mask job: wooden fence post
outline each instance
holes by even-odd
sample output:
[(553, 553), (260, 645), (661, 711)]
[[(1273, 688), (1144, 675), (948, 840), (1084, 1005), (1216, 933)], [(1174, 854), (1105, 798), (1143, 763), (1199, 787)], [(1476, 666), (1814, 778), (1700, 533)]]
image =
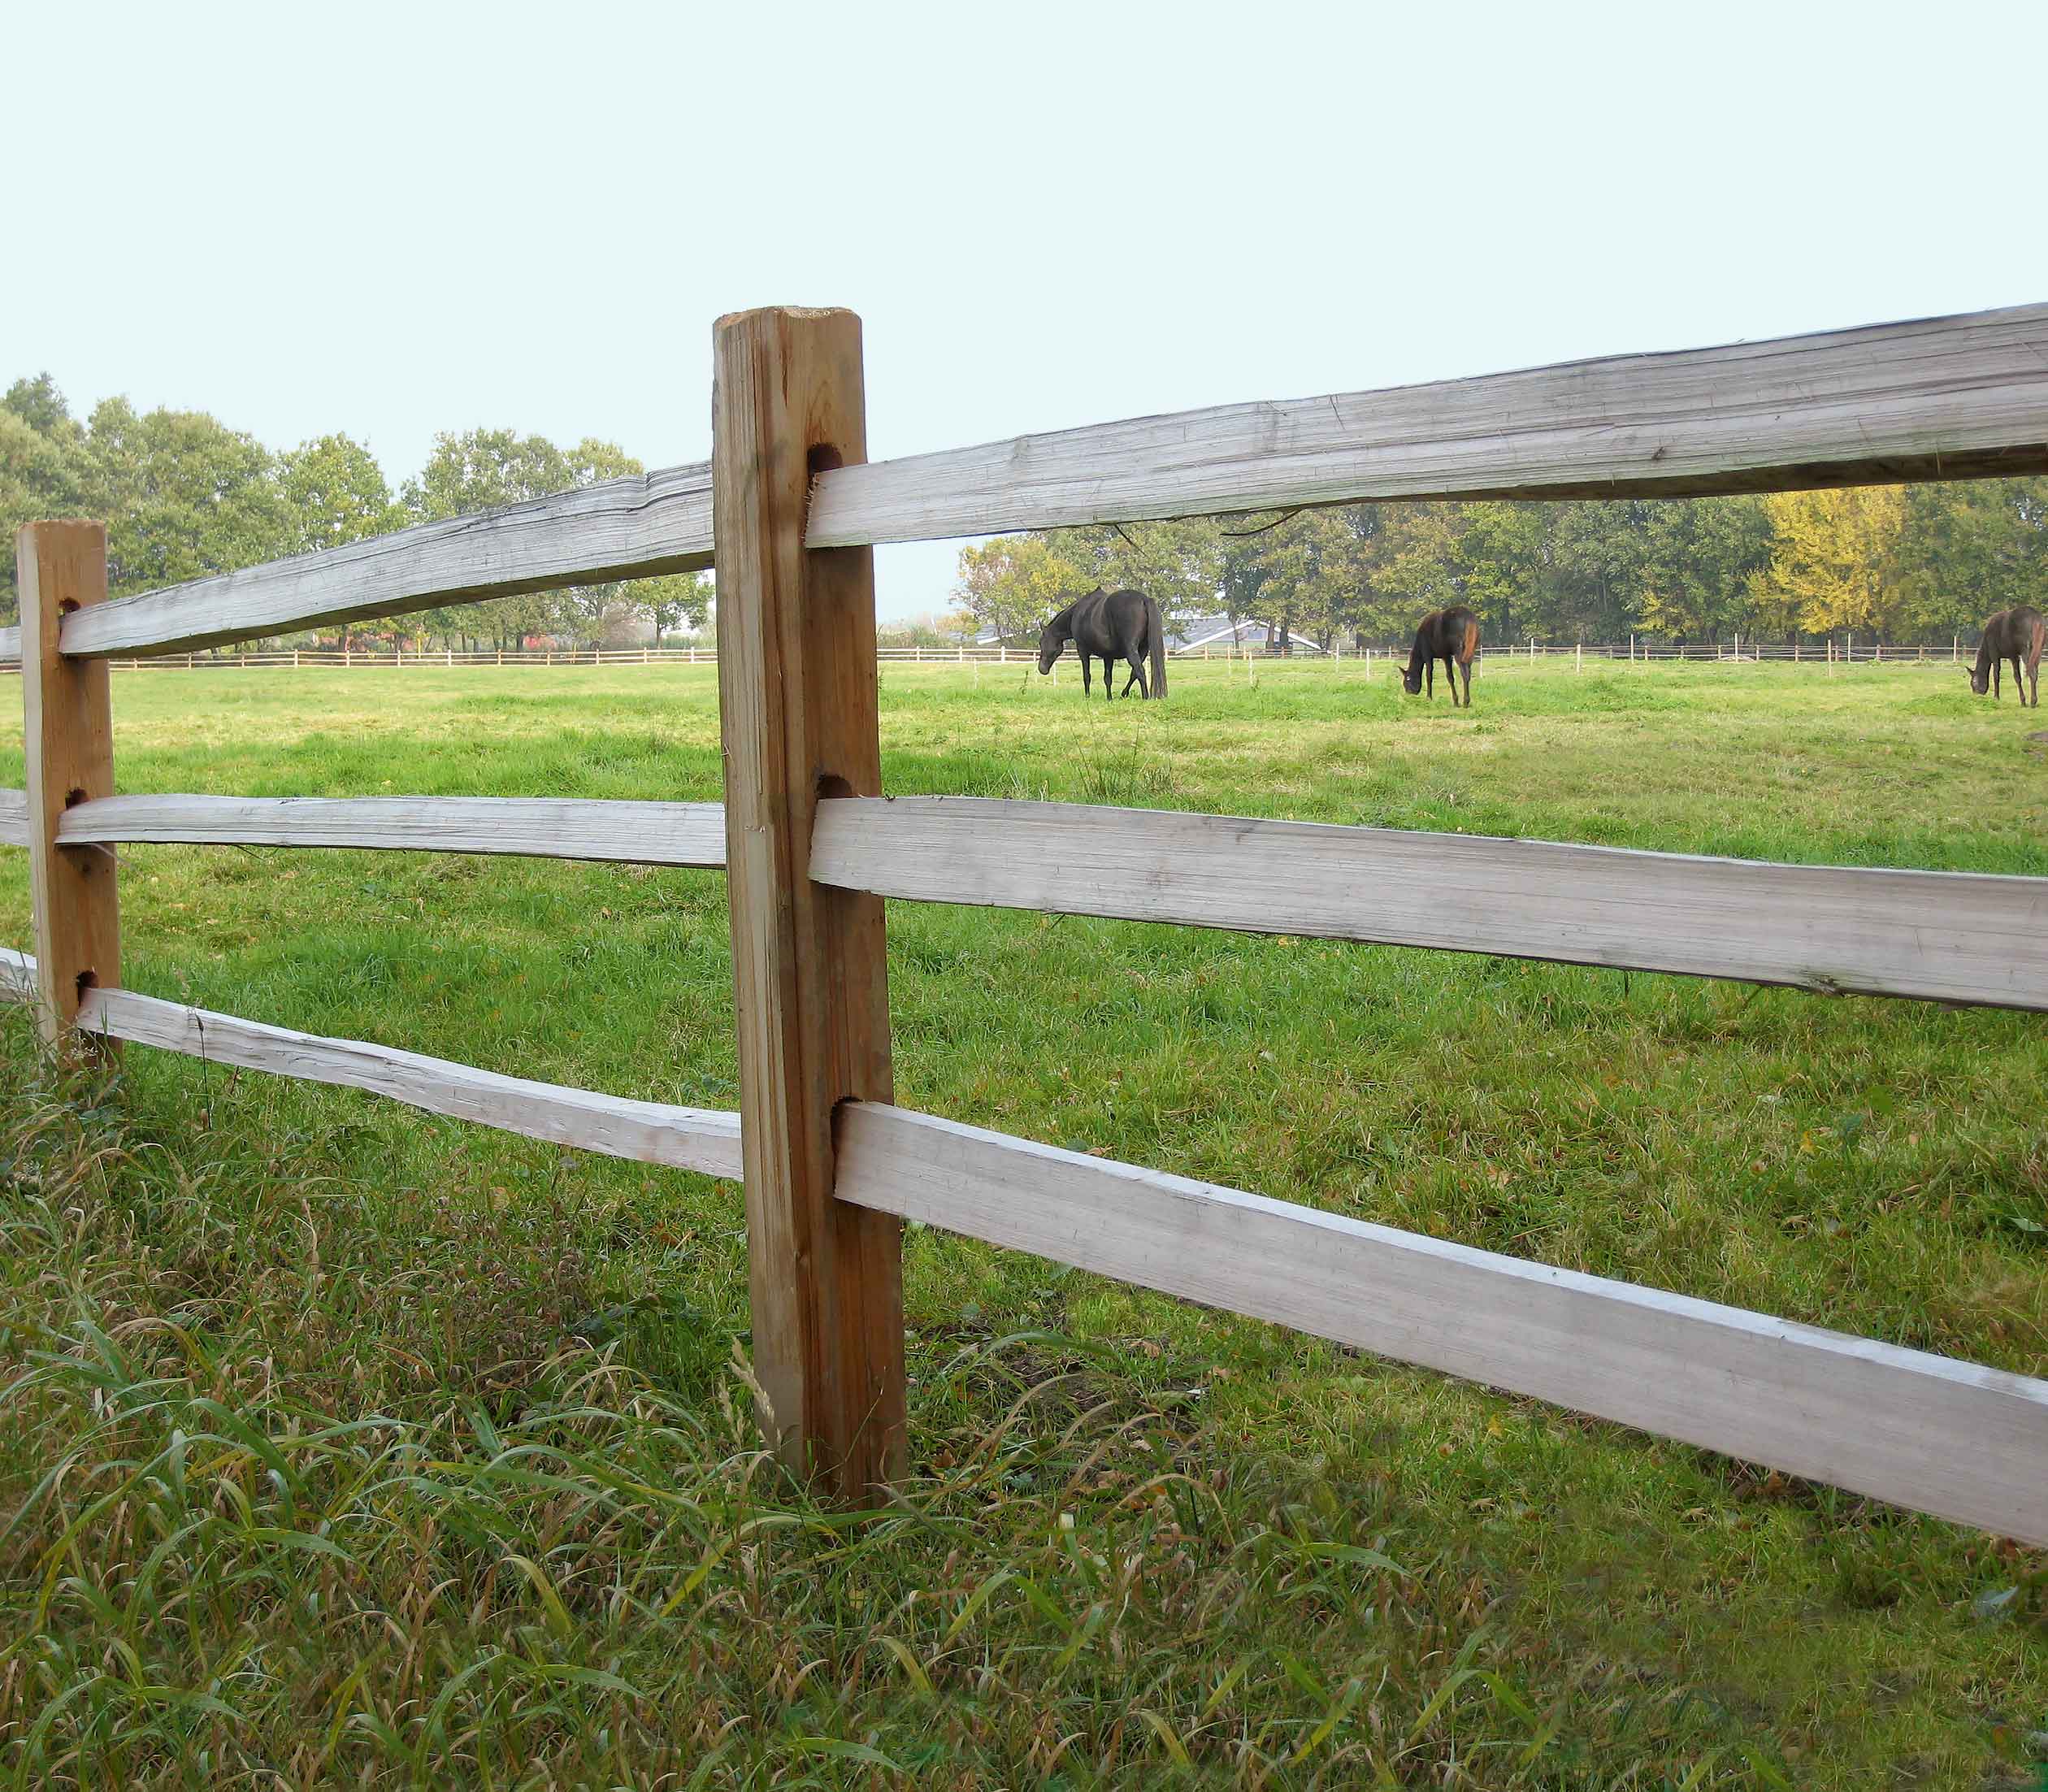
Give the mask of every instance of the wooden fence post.
[(813, 883), (808, 873), (814, 822), (820, 796), (880, 794), (873, 556), (868, 547), (805, 551), (803, 533), (813, 476), (866, 458), (861, 323), (849, 311), (768, 309), (724, 317), (715, 329), (714, 491), (721, 718), (755, 1371), (770, 1406), (769, 1434), (785, 1460), (843, 1499), (866, 1502), (900, 1473), (905, 1436), (900, 1221), (835, 1199), (836, 1109), (848, 1100), (891, 1100), (892, 1079), (883, 902), (878, 897)]
[(69, 1036), (85, 990), (119, 986), (119, 933), (114, 853), (106, 846), (57, 846), (55, 829), (64, 810), (79, 802), (113, 795), (109, 668), (104, 660), (64, 660), (58, 649), (62, 617), (106, 596), (106, 529), (98, 522), (58, 521), (27, 523), (17, 533), (17, 583), (20, 597), (29, 848), (41, 1024), (45, 1039), (56, 1045)]

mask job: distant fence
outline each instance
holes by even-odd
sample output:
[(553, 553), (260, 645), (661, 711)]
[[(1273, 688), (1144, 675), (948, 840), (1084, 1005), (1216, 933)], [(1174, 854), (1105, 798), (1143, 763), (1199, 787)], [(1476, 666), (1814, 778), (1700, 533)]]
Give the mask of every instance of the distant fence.
[[(1449, 1243), (905, 1110), (893, 1104), (884, 897), (1451, 949), (2048, 1013), (2048, 879), (1751, 862), (1530, 841), (1022, 802), (882, 796), (871, 543), (1408, 497), (1665, 496), (2048, 471), (2048, 306), (1913, 324), (1130, 422), (869, 466), (858, 320), (847, 312), (763, 310), (722, 319), (714, 339), (714, 460), (138, 597), (108, 601), (103, 526), (38, 523), (20, 533), (28, 789), (0, 794), (0, 840), (29, 852), (37, 952), (0, 957), (0, 989), (35, 1004), (53, 1043), (92, 1050), (124, 1039), (256, 1070), (357, 1088), (532, 1138), (744, 1181), (755, 1370), (775, 1447), (843, 1498), (878, 1499), (907, 1451), (900, 1222), (906, 1217), (1528, 1395), (2037, 1544), (2048, 1544), (2048, 1382)], [(481, 853), (724, 869), (727, 880), (741, 1102), (738, 1114), (622, 1099), (191, 1008), (121, 987), (115, 844), (151, 841)], [(208, 646), (555, 585), (703, 567), (716, 558), (722, 805), (542, 799), (311, 799), (115, 794), (109, 659), (189, 654)]]
[[(115, 669), (241, 670), (274, 668), (406, 669), (666, 666), (716, 666), (715, 646), (688, 647), (493, 650), (431, 649), (403, 650), (272, 649), (193, 652), (108, 660)], [(1480, 657), (1499, 666), (1553, 661), (1803, 663), (1814, 666), (1856, 663), (1947, 665), (1963, 659), (1959, 636), (1948, 646), (1891, 645), (1854, 640), (1768, 643), (1738, 639), (1725, 644), (1638, 642), (1567, 644), (1503, 642), (1482, 647)], [(1174, 662), (1295, 662), (1371, 668), (1406, 653), (1385, 646), (1280, 649), (1252, 642), (1209, 644), (1169, 649)], [(933, 666), (1035, 665), (1035, 648), (932, 645), (876, 647), (878, 664)], [(0, 672), (19, 670), (19, 630), (0, 630)]]

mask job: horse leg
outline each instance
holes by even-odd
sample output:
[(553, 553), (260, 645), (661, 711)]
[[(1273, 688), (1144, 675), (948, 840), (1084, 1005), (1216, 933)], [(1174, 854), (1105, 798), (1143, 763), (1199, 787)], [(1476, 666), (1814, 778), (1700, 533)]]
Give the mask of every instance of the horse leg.
[(1127, 698), (1134, 684), (1140, 691), (1141, 701), (1148, 701), (1151, 695), (1140, 649), (1133, 647), (1126, 656), (1131, 675), (1126, 681), (1122, 695)]
[(1083, 675), (1085, 698), (1091, 694), (1092, 665), (1091, 657), (1084, 650), (1079, 655), (1081, 668)]
[(1434, 676), (1435, 659), (1432, 657), (1425, 661), (1425, 689), (1428, 700), (1434, 701)]
[(1471, 705), (1470, 683), (1470, 661), (1468, 659), (1462, 663), (1462, 670), (1464, 699), (1464, 706), (1469, 709)]
[(1115, 694), (1113, 679), (1115, 667), (1114, 655), (1106, 653), (1103, 656), (1103, 674), (1106, 702), (1113, 701)]

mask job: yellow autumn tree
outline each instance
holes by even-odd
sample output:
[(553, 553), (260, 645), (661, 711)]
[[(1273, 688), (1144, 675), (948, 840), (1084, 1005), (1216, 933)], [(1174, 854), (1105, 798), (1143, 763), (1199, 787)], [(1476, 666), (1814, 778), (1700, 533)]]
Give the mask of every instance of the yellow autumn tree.
[(1882, 634), (1896, 623), (1906, 600), (1897, 558), (1907, 519), (1903, 488), (1880, 486), (1774, 493), (1764, 501), (1772, 532), (1771, 560), (1752, 581), (1751, 597), (1758, 614), (1782, 626), (1818, 635), (1841, 630)]

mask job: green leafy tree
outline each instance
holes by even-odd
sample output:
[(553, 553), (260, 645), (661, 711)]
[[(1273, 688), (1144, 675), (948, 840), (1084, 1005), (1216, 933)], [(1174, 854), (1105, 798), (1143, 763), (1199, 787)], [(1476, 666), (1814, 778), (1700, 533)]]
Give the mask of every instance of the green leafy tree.
[(404, 526), (409, 519), (393, 496), (381, 468), (368, 449), (344, 434), (331, 434), (279, 454), (276, 472), (281, 507), (280, 553), (308, 553), (383, 534)]
[[(411, 522), (424, 522), (474, 514), (562, 492), (575, 483), (570, 464), (560, 449), (541, 436), (522, 436), (510, 428), (439, 433), (425, 467), (403, 487), (401, 502)], [(546, 590), (500, 598), (482, 605), (434, 611), (424, 620), (442, 632), (464, 632), (472, 627), (488, 635), (501, 646), (518, 644), (530, 636), (553, 634), (565, 621), (559, 593)]]
[(666, 634), (683, 629), (696, 633), (703, 631), (709, 617), (713, 587), (709, 576), (698, 573), (684, 573), (631, 582), (624, 588), (634, 601), (644, 605), (653, 627), (655, 645), (659, 648)]
[(1039, 536), (1055, 558), (1072, 569), (1070, 597), (1096, 588), (1137, 590), (1156, 601), (1169, 627), (1187, 617), (1214, 614), (1224, 579), (1226, 541), (1215, 519), (1195, 518), (1157, 523), (1086, 527), (1044, 532)]
[(19, 618), (19, 605), (15, 579), (15, 536), (20, 523), (88, 513), (86, 494), (89, 476), (84, 429), (72, 418), (62, 395), (47, 374), (16, 381), (0, 401), (0, 615), (10, 622)]
[(138, 414), (124, 397), (103, 400), (91, 414), (85, 457), (87, 507), (108, 522), (109, 587), (118, 592), (153, 588), (260, 562), (277, 555), (288, 534), (271, 453), (245, 433), (229, 429), (209, 414), (163, 410)]
[(1911, 629), (1924, 636), (1973, 632), (1988, 614), (2023, 602), (2048, 608), (2048, 479), (2037, 478), (1920, 485), (1905, 489), (1905, 519), (1898, 551), (1898, 575)]
[(1642, 505), (1639, 615), (1645, 628), (1680, 641), (1716, 640), (1746, 629), (1753, 633), (1749, 597), (1753, 583), (1770, 560), (1773, 538), (1770, 516), (1761, 500), (1750, 497), (1647, 502)]
[(1042, 534), (1000, 537), (961, 549), (954, 597), (982, 627), (994, 629), (1000, 640), (1009, 645), (1034, 644), (1048, 618), (1099, 581), (1055, 549)]

